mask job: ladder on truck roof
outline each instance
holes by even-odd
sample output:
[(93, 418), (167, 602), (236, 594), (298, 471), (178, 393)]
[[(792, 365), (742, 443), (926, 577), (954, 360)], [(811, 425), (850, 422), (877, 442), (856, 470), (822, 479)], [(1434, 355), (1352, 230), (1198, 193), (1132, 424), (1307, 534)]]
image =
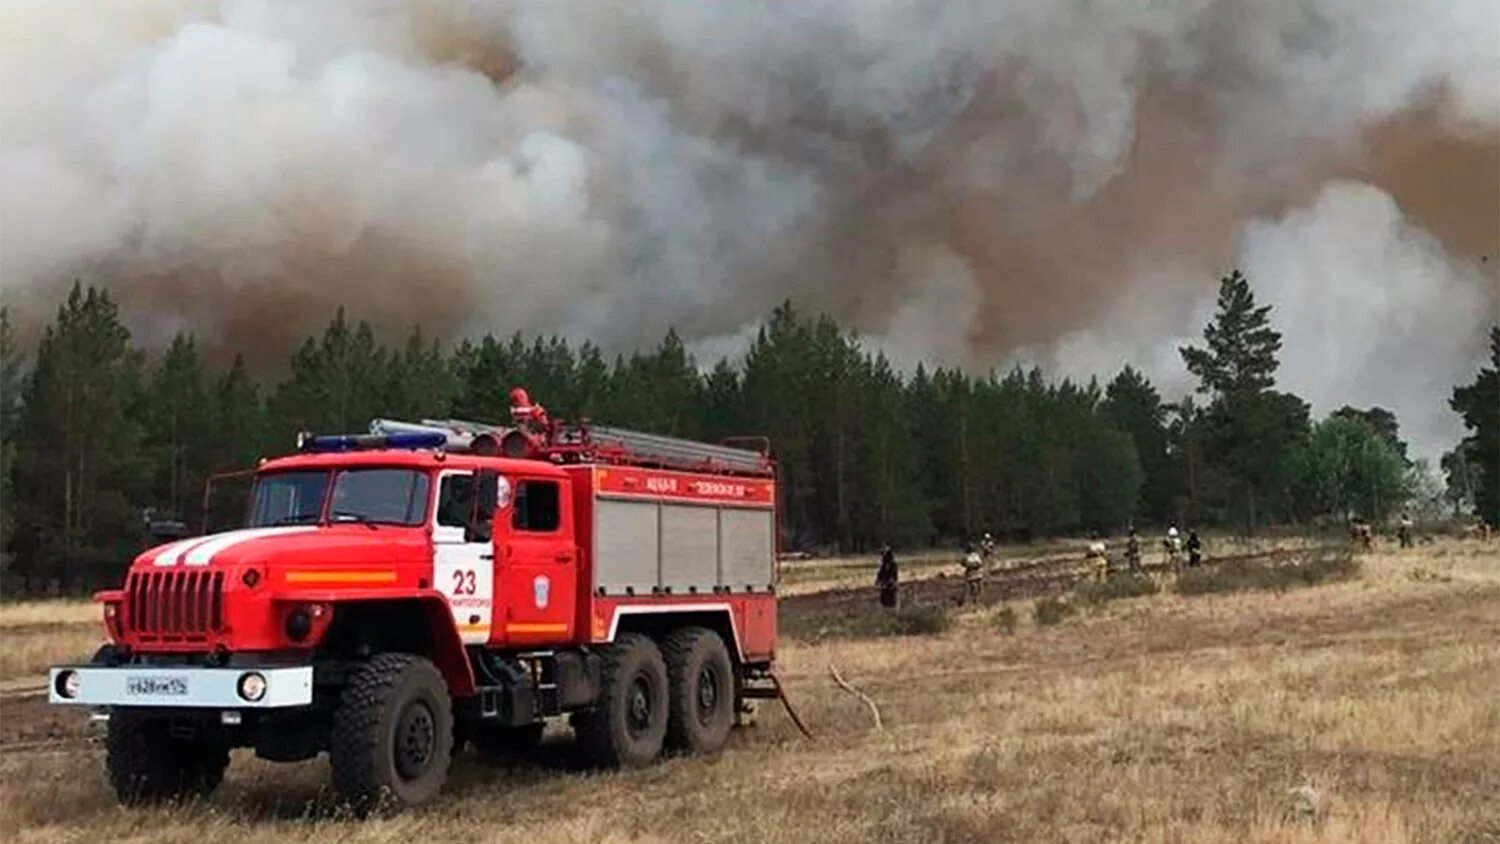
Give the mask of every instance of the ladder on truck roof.
[(758, 450), (723, 444), (711, 444), (680, 438), (582, 422), (553, 422), (539, 405), (533, 405), (522, 389), (511, 392), (516, 425), (504, 426), (453, 419), (424, 419), (417, 423), (375, 418), (368, 428), (373, 441), (391, 438), (419, 438), (429, 447), (439, 447), (452, 451), (548, 460), (565, 463), (598, 462), (728, 474), (769, 475), (773, 472), (768, 446)]
[(725, 445), (712, 444), (609, 426), (598, 426), (581, 423), (566, 423), (557, 425), (551, 447), (558, 452), (574, 452), (586, 459), (702, 471), (747, 474), (770, 474), (769, 456), (763, 452)]

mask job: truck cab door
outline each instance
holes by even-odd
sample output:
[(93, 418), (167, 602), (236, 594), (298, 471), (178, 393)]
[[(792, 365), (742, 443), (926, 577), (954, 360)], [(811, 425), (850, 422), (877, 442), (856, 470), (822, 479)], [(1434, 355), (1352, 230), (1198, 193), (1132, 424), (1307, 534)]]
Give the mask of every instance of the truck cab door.
[(571, 641), (573, 633), (578, 554), (573, 529), (569, 483), (566, 479), (514, 477), (510, 505), (497, 519), (498, 574), (501, 599), (496, 638), (510, 645), (551, 645)]
[(494, 548), (491, 538), (473, 530), (477, 507), (476, 494), (478, 487), (474, 473), (467, 470), (443, 470), (439, 476), (438, 491), (432, 526), (434, 566), (434, 588), (447, 597), (460, 638), (465, 644), (485, 644), (492, 635), (494, 584)]

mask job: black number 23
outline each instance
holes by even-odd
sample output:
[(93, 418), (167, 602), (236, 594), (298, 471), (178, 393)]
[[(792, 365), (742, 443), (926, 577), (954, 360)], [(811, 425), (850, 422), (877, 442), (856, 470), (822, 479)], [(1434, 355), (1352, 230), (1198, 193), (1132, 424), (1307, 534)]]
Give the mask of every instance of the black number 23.
[(458, 570), (453, 572), (454, 576), (454, 582), (453, 595), (474, 595), (476, 592), (476, 576), (474, 570)]

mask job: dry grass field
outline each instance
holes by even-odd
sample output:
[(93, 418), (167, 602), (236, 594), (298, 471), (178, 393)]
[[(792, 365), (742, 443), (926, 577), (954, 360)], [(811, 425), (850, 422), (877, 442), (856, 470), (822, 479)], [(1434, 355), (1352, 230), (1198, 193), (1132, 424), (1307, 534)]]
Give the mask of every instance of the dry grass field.
[[(792, 639), (784, 643), (780, 672), (816, 739), (806, 740), (771, 706), (716, 759), (679, 759), (627, 773), (590, 773), (575, 766), (565, 731), (554, 737), (535, 761), (492, 770), (470, 755), (457, 760), (448, 794), (427, 810), (361, 822), (343, 817), (324, 795), (325, 763), (273, 767), (241, 751), (213, 803), (152, 810), (121, 810), (103, 785), (98, 747), (77, 738), (81, 717), (63, 726), (57, 744), (0, 743), (0, 837), (15, 842), (389, 841), (544, 842), (959, 842), (978, 841), (1311, 842), (1500, 841), (1500, 544), (1446, 542), (1409, 551), (1381, 550), (1363, 557), (1359, 577), (1307, 588), (1185, 597), (1171, 592), (1111, 602), (1039, 628), (1029, 599), (956, 610), (946, 632), (930, 636)], [(817, 590), (868, 584), (868, 572), (829, 562), (788, 576), (788, 627)], [(830, 663), (879, 703), (886, 729), (876, 732), (866, 707), (827, 678)], [(34, 703), (0, 699), (0, 720), (23, 718)], [(0, 614), (4, 650), (11, 647), (13, 626)]]
[(0, 684), (16, 682), (43, 672), (52, 663), (64, 660), (86, 660), (103, 641), (103, 631), (100, 607), (86, 600), (20, 602), (0, 605)]

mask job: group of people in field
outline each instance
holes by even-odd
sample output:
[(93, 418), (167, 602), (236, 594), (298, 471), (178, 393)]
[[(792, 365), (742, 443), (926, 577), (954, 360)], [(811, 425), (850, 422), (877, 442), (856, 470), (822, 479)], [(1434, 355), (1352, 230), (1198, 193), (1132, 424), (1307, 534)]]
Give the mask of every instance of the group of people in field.
[[(993, 554), (996, 546), (992, 536), (986, 532), (978, 543), (966, 542), (961, 562), (964, 587), (959, 599), (962, 604), (982, 598), (986, 561)], [(881, 606), (889, 608), (899, 608), (899, 567), (893, 550), (889, 544), (883, 546), (875, 580)]]
[[(1175, 525), (1170, 525), (1161, 541), (1161, 545), (1164, 563), (1174, 570), (1181, 570), (1185, 555), (1187, 567), (1197, 567), (1203, 562), (1203, 542), (1195, 529), (1189, 529), (1185, 540)], [(1141, 540), (1133, 524), (1127, 531), (1125, 554), (1127, 570), (1132, 574), (1143, 574)], [(1107, 577), (1111, 568), (1106, 545), (1102, 539), (1095, 539), (1089, 546), (1088, 556), (1092, 563), (1096, 577), (1101, 580)]]
[[(958, 599), (960, 604), (982, 600), (989, 559), (996, 553), (996, 542), (991, 534), (985, 532), (977, 542), (972, 540), (965, 543), (961, 560), (963, 588)], [(1175, 569), (1181, 569), (1185, 555), (1187, 567), (1198, 567), (1203, 561), (1203, 543), (1196, 530), (1189, 530), (1185, 539), (1172, 524), (1160, 541), (1165, 563)], [(896, 609), (900, 603), (900, 582), (899, 567), (894, 550), (889, 544), (882, 546), (875, 582), (881, 606)], [(1088, 556), (1096, 575), (1101, 579), (1106, 578), (1111, 568), (1105, 541), (1096, 538), (1089, 543)], [(1128, 570), (1133, 574), (1143, 573), (1141, 539), (1132, 525), (1128, 530), (1125, 553)]]
[[(989, 561), (996, 551), (996, 542), (991, 534), (985, 532), (979, 540), (965, 542), (961, 559), (963, 588), (958, 598), (960, 604), (981, 600)], [(1203, 542), (1196, 529), (1188, 529), (1185, 538), (1175, 525), (1170, 525), (1160, 541), (1163, 565), (1175, 571), (1200, 566), (1205, 558)], [(875, 580), (881, 606), (896, 609), (900, 603), (900, 585), (899, 566), (893, 548), (887, 544), (882, 547)], [(1107, 546), (1102, 538), (1096, 537), (1090, 540), (1086, 554), (1092, 573), (1100, 580), (1106, 579), (1112, 569)], [(1131, 574), (1143, 574), (1143, 543), (1133, 524), (1127, 531), (1124, 553), (1126, 568)], [(1375, 532), (1371, 523), (1352, 516), (1349, 520), (1351, 542), (1365, 549), (1373, 548)], [(1402, 513), (1396, 523), (1395, 535), (1400, 548), (1414, 547), (1414, 523), (1409, 513)], [(1465, 527), (1464, 536), (1485, 540), (1491, 539), (1492, 531), (1488, 524), (1480, 520), (1474, 527)]]
[[(1377, 531), (1372, 523), (1352, 514), (1349, 519), (1350, 540), (1352, 544), (1364, 550), (1371, 550), (1374, 546)], [(1414, 547), (1416, 538), (1414, 522), (1410, 514), (1403, 511), (1396, 520), (1394, 533), (1399, 549), (1409, 549)], [(1491, 535), (1491, 528), (1484, 520), (1477, 520), (1474, 524), (1463, 527), (1463, 536), (1487, 541)]]

